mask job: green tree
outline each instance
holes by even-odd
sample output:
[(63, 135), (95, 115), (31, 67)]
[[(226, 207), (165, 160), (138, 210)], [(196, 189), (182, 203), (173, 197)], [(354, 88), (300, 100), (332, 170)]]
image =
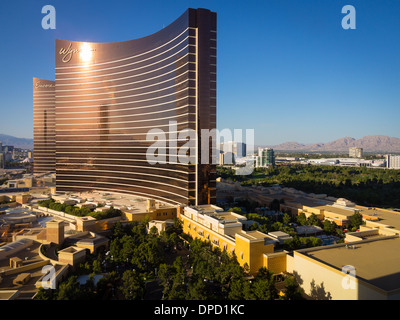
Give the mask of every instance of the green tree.
[(289, 276), (284, 279), (285, 284), (285, 294), (283, 298), (283, 300), (304, 300), (303, 295), (302, 296), (303, 291), (297, 282), (294, 277), (290, 276)]
[(53, 300), (57, 297), (55, 293), (55, 290), (49, 289), (45, 289), (42, 287), (41, 286), (38, 290), (37, 294), (35, 295), (34, 300)]
[(294, 236), (292, 239), (288, 239), (284, 240), (284, 249), (288, 251), (292, 251), (300, 248), (301, 246), (301, 242), (298, 236)]
[(173, 267), (164, 263), (163, 263), (159, 265), (159, 269), (158, 270), (157, 275), (160, 281), (160, 284), (164, 287), (165, 291), (168, 291), (168, 287), (172, 284)]
[(257, 300), (272, 300), (277, 299), (278, 295), (275, 286), (275, 281), (273, 275), (273, 273), (268, 270), (264, 267), (261, 267), (258, 272), (252, 284), (252, 290), (254, 295)]
[(333, 234), (335, 232), (337, 225), (335, 223), (328, 220), (325, 220), (323, 223), (323, 229), (326, 233)]
[(239, 214), (243, 214), (242, 209), (238, 207), (233, 207), (231, 208), (227, 211), (232, 212)]
[(101, 265), (101, 261), (99, 259), (95, 259), (97, 260), (94, 260), (92, 266), (93, 268), (93, 272), (96, 274), (100, 274), (102, 271)]
[(244, 277), (240, 277), (232, 280), (232, 281), (228, 295), (228, 299), (231, 300), (252, 300), (254, 299), (254, 295), (253, 295), (251, 290), (250, 283), (242, 278)]
[(290, 215), (288, 213), (284, 213), (283, 218), (283, 223), (286, 225), (288, 225), (291, 221), (292, 220)]
[(302, 225), (303, 226), (307, 224), (307, 219), (304, 212), (302, 212), (297, 215), (297, 220), (298, 224)]
[(321, 225), (321, 221), (313, 212), (307, 219), (307, 220), (306, 224), (312, 226), (319, 226)]
[(362, 216), (357, 210), (350, 218), (350, 225), (352, 229), (352, 231), (354, 231), (360, 227), (363, 223)]
[(77, 280), (77, 276), (70, 276), (66, 281), (62, 282), (59, 286), (57, 298), (57, 300), (80, 300), (82, 294), (82, 290), (80, 290), (79, 284)]
[(194, 275), (190, 281), (189, 280), (188, 288), (186, 296), (186, 299), (191, 300), (205, 300), (208, 298), (208, 294), (206, 285), (204, 281), (200, 278), (195, 276)]
[(120, 221), (117, 221), (113, 226), (111, 230), (112, 236), (114, 238), (120, 238), (124, 235), (126, 234), (126, 233)]
[(145, 291), (145, 285), (143, 280), (137, 273), (137, 272), (130, 270), (126, 270), (123, 274), (121, 279), (122, 283), (123, 284), (119, 287), (124, 296), (127, 300), (138, 300), (143, 298)]

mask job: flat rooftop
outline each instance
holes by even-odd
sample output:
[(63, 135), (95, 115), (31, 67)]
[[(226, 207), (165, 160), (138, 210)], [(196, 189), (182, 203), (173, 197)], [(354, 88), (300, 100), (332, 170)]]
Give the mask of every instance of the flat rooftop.
[(261, 232), (256, 230), (252, 231), (247, 231), (247, 232), (242, 230), (241, 232), (237, 233), (239, 235), (251, 241), (259, 240), (263, 240), (266, 238), (271, 239), (271, 237), (270, 237), (264, 233)]
[(339, 246), (325, 247), (319, 250), (307, 249), (298, 251), (307, 256), (340, 270), (346, 265), (351, 265), (355, 267), (356, 276), (361, 279), (373, 285), (386, 291), (400, 289), (400, 238), (383, 239), (372, 241), (359, 242), (350, 244), (350, 246), (355, 245), (357, 249), (347, 249), (345, 245)]
[(373, 221), (375, 222), (386, 225), (394, 227), (396, 230), (400, 230), (400, 213), (394, 211), (390, 211), (382, 210), (374, 208), (369, 209), (364, 207), (358, 206), (355, 207), (358, 209), (360, 209), (360, 213), (366, 215), (373, 216), (379, 219), (379, 221)]
[(296, 197), (291, 201), (299, 203), (305, 206), (314, 207), (324, 207), (328, 204), (330, 204), (331, 203), (325, 200), (309, 197)]
[(18, 291), (19, 290), (0, 290), (0, 300), (8, 300), (12, 298), (17, 295)]
[(327, 205), (323, 206), (321, 206), (321, 209), (325, 210), (323, 211), (328, 211), (332, 213), (348, 217), (352, 216), (355, 212), (354, 209), (356, 209), (355, 207), (351, 207), (347, 208), (349, 209), (343, 208)]
[(202, 205), (192, 206), (190, 207), (196, 210), (201, 213), (202, 212), (207, 212), (212, 211), (212, 212), (216, 211), (221, 210), (221, 208), (215, 205), (209, 204), (206, 204)]
[(9, 258), (13, 257), (17, 257), (24, 261), (24, 265), (26, 263), (41, 261), (42, 260), (39, 255), (39, 248), (41, 244), (38, 242), (27, 239), (22, 239), (17, 241), (10, 243), (0, 247), (1, 250), (9, 251), (18, 247), (21, 243), (32, 242), (32, 244), (28, 247), (14, 253), (10, 255), (3, 259), (0, 259), (0, 271), (9, 269)]
[[(77, 200), (82, 199), (90, 199), (90, 202), (104, 203), (108, 203), (115, 208), (119, 208), (126, 212), (133, 213), (142, 213), (146, 211), (147, 203), (148, 198), (144, 198), (137, 196), (127, 194), (111, 193), (109, 192), (95, 191), (93, 192), (72, 193), (64, 195), (59, 194), (58, 196), (66, 196), (67, 198), (75, 196)], [(156, 208), (170, 208), (175, 206), (169, 204), (156, 200)]]
[(206, 214), (206, 215), (216, 219), (217, 220), (221, 223), (235, 223), (240, 219), (246, 219), (246, 217), (229, 212), (213, 212), (215, 213)]
[(65, 238), (65, 242), (70, 245), (75, 245), (80, 244), (84, 245), (86, 244), (90, 245), (95, 244), (93, 245), (105, 243), (109, 241), (108, 238), (107, 238), (96, 233), (92, 234), (90, 233), (83, 233), (81, 234), (77, 234), (69, 235)]

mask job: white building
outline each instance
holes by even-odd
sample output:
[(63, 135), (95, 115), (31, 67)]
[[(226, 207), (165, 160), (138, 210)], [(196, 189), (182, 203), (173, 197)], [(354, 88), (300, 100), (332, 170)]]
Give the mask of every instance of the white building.
[(355, 147), (350, 147), (349, 150), (349, 157), (354, 158), (362, 158), (363, 156), (363, 148)]
[(386, 155), (386, 164), (387, 168), (394, 169), (400, 169), (400, 155)]

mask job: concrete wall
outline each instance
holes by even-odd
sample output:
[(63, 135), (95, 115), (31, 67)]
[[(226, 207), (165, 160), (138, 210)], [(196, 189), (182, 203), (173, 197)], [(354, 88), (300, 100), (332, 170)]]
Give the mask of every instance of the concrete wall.
[(39, 248), (38, 252), (41, 259), (42, 259), (48, 262), (49, 264), (50, 262), (53, 266), (58, 264), (65, 265), (65, 263), (61, 263), (57, 260), (54, 260), (49, 258), (42, 253), (42, 247), (48, 247), (48, 245), (46, 245), (42, 244)]
[(38, 209), (38, 210), (50, 213), (51, 214), (71, 220), (75, 221), (77, 217), (66, 213), (54, 210), (44, 207), (39, 206)]

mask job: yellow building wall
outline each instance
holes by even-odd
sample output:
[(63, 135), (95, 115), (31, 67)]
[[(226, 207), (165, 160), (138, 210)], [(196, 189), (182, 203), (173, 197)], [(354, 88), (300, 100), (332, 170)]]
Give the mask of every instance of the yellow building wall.
[(263, 255), (264, 259), (264, 266), (269, 270), (275, 274), (284, 273), (282, 272), (287, 272), (287, 255), (288, 254), (285, 253), (281, 254), (275, 254), (269, 255), (267, 254)]
[(257, 273), (260, 267), (264, 266), (264, 256), (263, 258), (264, 253), (274, 253), (274, 248), (273, 244), (265, 245), (263, 241), (251, 242), (239, 236), (236, 236), (235, 241), (236, 246), (235, 247), (235, 253), (238, 259), (239, 264), (242, 266), (248, 265), (250, 269), (250, 273)]
[(370, 285), (362, 282), (357, 278), (352, 277), (351, 279), (355, 282), (355, 289), (350, 288), (346, 289), (346, 283), (348, 283), (349, 276), (339, 270), (312, 259), (303, 254), (294, 251), (293, 272), (307, 295), (311, 296), (312, 283), (314, 282), (314, 288), (319, 288), (319, 295), (310, 297), (322, 299), (329, 297), (333, 300), (354, 300), (373, 299), (375, 300), (388, 299), (384, 292), (376, 289)]
[[(183, 228), (183, 232), (191, 236), (195, 239), (197, 238), (203, 241), (207, 241), (211, 242), (214, 246), (218, 246), (221, 251), (225, 250), (229, 253), (234, 252), (235, 245), (233, 241), (230, 241), (221, 235), (217, 233), (210, 230), (203, 225), (196, 223), (195, 221), (189, 220), (183, 215), (181, 215), (182, 226)], [(214, 236), (219, 239), (218, 245), (212, 242)], [(203, 229), (203, 236), (198, 233), (199, 229)], [(226, 245), (224, 248), (224, 243)], [(190, 223), (190, 228), (189, 226)]]
[[(333, 220), (338, 226), (346, 226), (348, 223), (348, 216), (339, 214), (334, 212), (326, 211), (324, 213), (324, 218), (328, 218)], [(341, 221), (342, 220), (344, 221)]]
[(152, 220), (151, 213), (146, 212), (140, 213), (135, 213), (123, 212), (123, 214), (122, 216), (129, 221), (142, 221), (147, 217), (151, 220)]
[(136, 213), (124, 212), (123, 211), (123, 215), (127, 220), (132, 221), (142, 221), (146, 218), (150, 219), (151, 220), (163, 220), (172, 219), (176, 217), (177, 215), (177, 208), (159, 208), (149, 212)]
[[(183, 232), (193, 237), (194, 239), (197, 238), (203, 241), (210, 241), (214, 246), (218, 246), (222, 252), (225, 248), (228, 253), (234, 252), (240, 265), (243, 267), (247, 264), (250, 269), (250, 273), (257, 273), (260, 267), (264, 266), (264, 253), (274, 253), (274, 245), (272, 244), (264, 245), (264, 241), (259, 241), (251, 242), (240, 236), (235, 236), (235, 242), (229, 240), (222, 235), (212, 231), (204, 226), (192, 220), (189, 220), (185, 215), (179, 215), (182, 222)], [(213, 237), (217, 238), (219, 241), (218, 245), (212, 242)], [(203, 236), (198, 233), (199, 229), (203, 229)]]
[(307, 218), (313, 214), (315, 214), (318, 218), (322, 219), (323, 218), (324, 210), (320, 208), (316, 207), (303, 206), (302, 209), (304, 212)]
[(175, 208), (159, 208), (153, 211), (152, 214), (152, 219), (155, 220), (163, 220), (172, 219), (176, 217), (177, 215), (177, 208), (173, 207)]
[(236, 236), (235, 241), (235, 253), (237, 257), (239, 264), (243, 267), (244, 267), (246, 263), (250, 269), (250, 273), (255, 268), (251, 264), (250, 249), (249, 242)]

